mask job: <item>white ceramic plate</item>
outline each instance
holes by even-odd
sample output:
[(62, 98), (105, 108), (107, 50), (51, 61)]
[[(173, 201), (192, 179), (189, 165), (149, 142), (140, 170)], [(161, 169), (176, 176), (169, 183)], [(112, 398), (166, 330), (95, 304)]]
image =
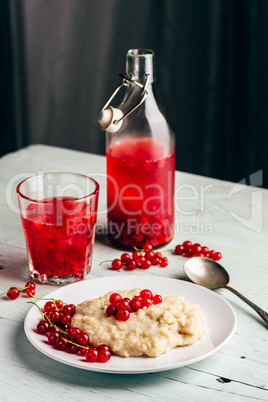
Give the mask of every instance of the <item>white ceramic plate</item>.
[[(60, 299), (67, 303), (77, 304), (83, 301), (101, 296), (111, 291), (122, 290), (130, 290), (137, 287), (146, 288), (164, 294), (184, 296), (187, 301), (199, 304), (204, 314), (207, 324), (209, 333), (195, 344), (187, 347), (179, 347), (157, 358), (139, 357), (122, 358), (114, 355), (107, 363), (89, 363), (82, 357), (57, 350), (48, 344), (45, 336), (39, 335), (36, 331), (36, 326), (40, 319), (40, 313), (37, 307), (33, 306), (26, 315), (24, 326), (26, 335), (32, 344), (41, 352), (55, 360), (79, 368), (100, 372), (123, 374), (148, 373), (172, 369), (191, 364), (199, 361), (212, 355), (225, 345), (233, 335), (236, 325), (236, 317), (233, 308), (219, 295), (207, 289), (189, 282), (169, 278), (150, 276), (135, 276), (124, 275), (116, 277), (108, 277), (86, 280), (60, 288), (48, 294), (46, 298)], [(42, 307), (45, 302), (41, 301), (36, 304)]]

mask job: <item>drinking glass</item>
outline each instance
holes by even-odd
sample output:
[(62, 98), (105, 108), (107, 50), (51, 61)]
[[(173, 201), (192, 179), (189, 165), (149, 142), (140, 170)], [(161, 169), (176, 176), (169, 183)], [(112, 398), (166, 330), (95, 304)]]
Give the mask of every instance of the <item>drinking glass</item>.
[(63, 285), (82, 280), (91, 270), (92, 253), (94, 243), (98, 201), (99, 187), (98, 183), (91, 178), (81, 174), (71, 173), (44, 173), (27, 178), (17, 186), (17, 193), (19, 202), (21, 218), (25, 236), (31, 277), (42, 283)]

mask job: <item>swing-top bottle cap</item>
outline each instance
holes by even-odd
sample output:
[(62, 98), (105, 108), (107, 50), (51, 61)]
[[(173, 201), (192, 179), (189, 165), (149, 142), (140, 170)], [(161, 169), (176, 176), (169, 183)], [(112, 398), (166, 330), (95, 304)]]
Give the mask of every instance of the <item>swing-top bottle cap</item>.
[(103, 109), (100, 113), (98, 120), (101, 129), (109, 132), (113, 133), (119, 130), (122, 125), (123, 121), (121, 118), (123, 117), (123, 113), (120, 109), (114, 108), (111, 106), (106, 107), (108, 108)]
[[(129, 115), (141, 105), (145, 100), (149, 93), (148, 90), (148, 83), (152, 83), (155, 79), (154, 70), (154, 53), (152, 50), (144, 49), (132, 49), (128, 51), (126, 61), (126, 75), (122, 75), (123, 81), (116, 89), (103, 108), (99, 116), (98, 121), (101, 129), (113, 133), (117, 132), (122, 125), (123, 119)], [(120, 89), (129, 84), (130, 83), (140, 88), (140, 98), (138, 102), (131, 107), (128, 111), (124, 113), (119, 109), (109, 106), (111, 102)]]

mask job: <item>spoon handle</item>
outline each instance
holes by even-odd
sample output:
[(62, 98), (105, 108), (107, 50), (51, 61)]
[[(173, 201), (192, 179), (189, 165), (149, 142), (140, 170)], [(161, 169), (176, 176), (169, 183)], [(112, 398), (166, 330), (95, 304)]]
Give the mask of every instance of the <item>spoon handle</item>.
[(226, 285), (225, 288), (232, 292), (240, 298), (256, 311), (263, 320), (268, 324), (268, 313), (266, 312), (255, 304), (249, 300), (240, 293), (231, 287)]

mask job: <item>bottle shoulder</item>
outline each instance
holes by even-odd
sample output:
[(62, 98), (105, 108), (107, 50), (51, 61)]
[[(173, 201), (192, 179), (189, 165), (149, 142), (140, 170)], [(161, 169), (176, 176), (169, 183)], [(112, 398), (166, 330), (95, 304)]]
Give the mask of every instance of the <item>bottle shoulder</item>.
[[(165, 109), (158, 101), (158, 100), (151, 85), (148, 91), (148, 95), (142, 104), (129, 114), (124, 117), (122, 127), (115, 133), (111, 134), (107, 133), (107, 144), (108, 148), (112, 144), (133, 138), (133, 139), (142, 138), (150, 138), (154, 140), (158, 143), (162, 143), (166, 150), (165, 154), (169, 154), (173, 152), (175, 148), (175, 134), (172, 122)], [(119, 107), (123, 114), (127, 114), (127, 112), (137, 104), (141, 98), (141, 90), (134, 88), (130, 88), (127, 92), (123, 101)]]

